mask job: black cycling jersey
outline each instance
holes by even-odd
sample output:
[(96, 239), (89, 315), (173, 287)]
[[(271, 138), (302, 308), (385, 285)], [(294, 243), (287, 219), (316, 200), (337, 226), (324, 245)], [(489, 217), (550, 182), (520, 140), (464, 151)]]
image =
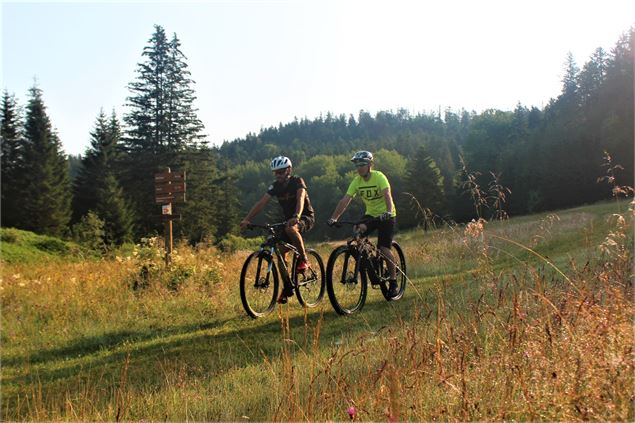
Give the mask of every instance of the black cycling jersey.
[[(302, 178), (296, 176), (292, 176), (284, 183), (280, 183), (277, 181), (270, 185), (267, 192), (269, 195), (277, 197), (278, 201), (282, 208), (285, 219), (289, 219), (295, 216), (296, 210), (296, 198), (298, 189), (304, 188), (306, 192), (306, 184)], [(313, 220), (314, 216), (314, 212), (307, 192), (305, 196), (304, 205), (302, 213), (302, 216), (306, 216)]]

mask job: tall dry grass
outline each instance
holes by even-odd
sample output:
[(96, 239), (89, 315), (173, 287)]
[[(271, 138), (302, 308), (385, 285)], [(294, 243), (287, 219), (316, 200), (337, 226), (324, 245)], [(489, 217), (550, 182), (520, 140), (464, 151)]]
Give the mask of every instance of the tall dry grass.
[[(0, 292), (2, 304), (3, 420), (144, 421), (250, 421), (351, 420), (355, 421), (506, 420), (633, 420), (634, 390), (632, 248), (633, 211), (612, 216), (602, 238), (581, 236), (594, 219), (585, 211), (518, 223), (477, 221), (464, 228), (457, 227), (428, 233), (423, 243), (419, 233), (403, 237), (413, 280), (406, 301), (391, 303), (370, 301), (362, 313), (350, 319), (337, 318), (328, 307), (309, 312), (292, 303), (278, 309), (271, 318), (253, 322), (244, 317), (237, 290), (238, 273), (247, 252), (223, 254), (212, 248), (193, 249), (178, 245), (171, 270), (163, 267), (160, 245), (150, 242), (114, 259), (88, 263), (56, 263), (44, 266), (5, 265)], [(564, 249), (579, 243), (594, 250), (581, 260), (572, 257), (564, 266), (546, 255), (549, 245), (572, 233), (578, 233)]]
[[(436, 288), (436, 310), (416, 309), (415, 317), (385, 328), (379, 335), (365, 333), (329, 350), (328, 354), (295, 357), (297, 366), (289, 367), (291, 353), (285, 349), (279, 379), (288, 383), (281, 388), (293, 394), (269, 418), (279, 421), (348, 419), (366, 421), (497, 420), (560, 421), (583, 420), (618, 421), (633, 420), (635, 354), (633, 350), (633, 294), (632, 239), (627, 236), (632, 230), (632, 209), (628, 217), (620, 216), (599, 249), (602, 259), (580, 266), (571, 261), (568, 273), (533, 267), (501, 275), (493, 282), (491, 272), (476, 273), (472, 282), (480, 291), (479, 297), (466, 305), (454, 306), (441, 283)], [(487, 235), (483, 222), (467, 227), (466, 238), (483, 240)], [(305, 399), (300, 405), (295, 399), (299, 396)], [(488, 254), (489, 248), (483, 247), (482, 254)], [(303, 380), (303, 388), (297, 386)]]

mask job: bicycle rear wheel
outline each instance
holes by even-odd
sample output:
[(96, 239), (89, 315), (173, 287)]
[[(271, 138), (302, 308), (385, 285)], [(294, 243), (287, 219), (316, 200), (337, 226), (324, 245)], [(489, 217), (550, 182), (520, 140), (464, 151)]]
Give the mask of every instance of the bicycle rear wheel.
[[(393, 301), (401, 299), (404, 294), (407, 282), (406, 263), (404, 254), (402, 249), (397, 242), (393, 241), (392, 243), (391, 250), (395, 263), (396, 279), (398, 287), (398, 293), (394, 296), (389, 295), (387, 284), (381, 283), (381, 290), (384, 297), (387, 301)], [(388, 269), (386, 261), (387, 259), (381, 256), (380, 267), (380, 277), (384, 280), (388, 280), (390, 275)]]
[(351, 251), (348, 246), (341, 246), (334, 250), (330, 255), (327, 266), (327, 276), (326, 281), (329, 298), (333, 307), (338, 314), (343, 315), (348, 315), (361, 310), (365, 302), (367, 291), (367, 282), (365, 272), (361, 269), (356, 270), (357, 254)]
[(323, 262), (321, 257), (314, 249), (307, 249), (306, 252), (311, 267), (308, 268), (301, 273), (297, 273), (296, 268), (297, 260), (294, 261), (292, 272), (296, 288), (295, 289), (297, 297), (301, 305), (311, 308), (317, 306), (321, 301), (324, 295), (325, 287), (325, 271)]
[(242, 303), (245, 310), (250, 317), (255, 318), (261, 317), (271, 312), (274, 308), (276, 303), (279, 283), (276, 265), (269, 253), (263, 252), (254, 252), (247, 257), (242, 269), (240, 279), (240, 291)]

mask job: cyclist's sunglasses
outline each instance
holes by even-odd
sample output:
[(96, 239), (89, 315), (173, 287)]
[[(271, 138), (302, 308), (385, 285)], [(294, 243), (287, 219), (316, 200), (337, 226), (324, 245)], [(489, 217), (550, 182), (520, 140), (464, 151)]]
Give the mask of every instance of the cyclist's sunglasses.
[(357, 162), (356, 164), (355, 162), (355, 167), (360, 168), (358, 167), (363, 167), (368, 165), (368, 163), (361, 162)]
[(287, 169), (286, 168), (284, 169), (275, 170), (274, 173), (276, 175), (281, 175), (285, 174)]

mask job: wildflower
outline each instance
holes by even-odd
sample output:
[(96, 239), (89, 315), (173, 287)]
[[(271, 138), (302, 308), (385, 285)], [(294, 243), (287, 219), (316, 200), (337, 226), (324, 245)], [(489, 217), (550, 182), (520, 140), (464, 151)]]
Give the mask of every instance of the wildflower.
[(485, 221), (481, 218), (477, 221), (473, 220), (465, 227), (465, 236), (476, 239), (477, 238), (481, 238), (484, 230), (484, 225)]
[(356, 406), (350, 406), (347, 410), (347, 412), (351, 420), (354, 420), (356, 416), (357, 411), (355, 407)]

